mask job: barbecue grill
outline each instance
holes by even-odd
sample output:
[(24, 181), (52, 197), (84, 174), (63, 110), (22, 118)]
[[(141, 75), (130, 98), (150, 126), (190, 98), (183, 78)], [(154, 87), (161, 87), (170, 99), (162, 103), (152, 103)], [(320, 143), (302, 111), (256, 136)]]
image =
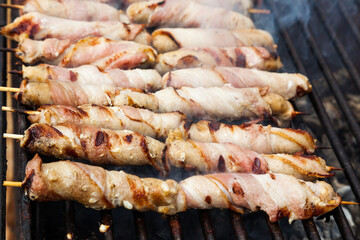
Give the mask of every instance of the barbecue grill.
[[(341, 167), (345, 171), (337, 173), (337, 178), (328, 179), (334, 186), (338, 181), (350, 185), (352, 194), (348, 200), (360, 201), (360, 183), (356, 168), (359, 163), (360, 132), (359, 119), (356, 110), (360, 105), (360, 100), (356, 107), (349, 96), (360, 96), (360, 74), (357, 69), (360, 69), (360, 18), (360, 0), (302, 0), (296, 1), (276, 0), (256, 1), (256, 8), (271, 9), (271, 15), (253, 15), (257, 27), (270, 31), (278, 44), (278, 52), (284, 65), (283, 72), (299, 72), (307, 76), (313, 86), (313, 92), (295, 103), (296, 110), (309, 114), (308, 116), (298, 116), (292, 123), (292, 127), (309, 130), (319, 141), (318, 145), (322, 147), (331, 147), (331, 149), (318, 149), (317, 154), (325, 158), (331, 165)], [(310, 239), (320, 239), (323, 235), (320, 226), (324, 220), (310, 219), (299, 222), (289, 225), (286, 219), (274, 223), (270, 222), (266, 214), (261, 212), (242, 215), (228, 210), (192, 210), (172, 216), (164, 217), (157, 213), (149, 212), (143, 213), (121, 209), (98, 211), (87, 209), (80, 204), (67, 201), (45, 203), (31, 202), (19, 188), (13, 201), (16, 205), (16, 227), (17, 239), (160, 239), (255, 239), (283, 239), (298, 232), (298, 236), (306, 236)], [(1, 87), (11, 83), (14, 86), (19, 86), (21, 79), (18, 75), (9, 75), (8, 70), (20, 70), (21, 64), (11, 53), (0, 52), (1, 77), (0, 81)], [(350, 224), (345, 214), (345, 207), (341, 206), (326, 215), (325, 219), (333, 218), (343, 239), (354, 239), (360, 237), (360, 231)], [(15, 178), (9, 180), (23, 180), (26, 162), (31, 158), (15, 143)], [(6, 187), (0, 187), (0, 238), (5, 240), (6, 216)], [(22, 133), (29, 125), (24, 115), (20, 113), (13, 113), (14, 133)], [(149, 167), (131, 167), (124, 169), (141, 177), (161, 177)], [(2, 138), (0, 142), (1, 156), (0, 183), (6, 179), (6, 141)], [(17, 11), (0, 8), (1, 26), (16, 18)], [(178, 179), (186, 177), (190, 174), (182, 170), (175, 170), (168, 177)], [(6, 112), (1, 112), (0, 125), (1, 134), (6, 132)], [(0, 93), (0, 104), (7, 107), (11, 104), (4, 93)], [(0, 42), (3, 48), (15, 47), (2, 36)], [(105, 234), (99, 232), (99, 224), (110, 227)], [(13, 107), (24, 108), (13, 100)], [(360, 226), (360, 220), (355, 218), (355, 225)], [(13, 4), (21, 4), (21, 1), (12, 1)], [(351, 211), (360, 211), (355, 206)]]

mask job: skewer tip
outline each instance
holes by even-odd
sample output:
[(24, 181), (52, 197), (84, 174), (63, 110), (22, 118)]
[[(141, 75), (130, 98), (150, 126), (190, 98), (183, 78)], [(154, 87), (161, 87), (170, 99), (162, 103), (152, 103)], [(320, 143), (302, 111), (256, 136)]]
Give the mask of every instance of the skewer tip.
[(23, 138), (23, 135), (18, 134), (14, 134), (4, 133), (3, 136), (3, 138), (13, 139), (20, 140)]
[(311, 114), (303, 112), (295, 111), (293, 112), (293, 116), (302, 115), (309, 115)]
[(5, 87), (0, 87), (0, 91), (7, 92), (17, 92), (15, 93), (20, 92), (20, 88)]
[(4, 181), (3, 184), (3, 186), (10, 187), (22, 187), (22, 182), (8, 181)]
[(359, 203), (348, 201), (341, 201), (341, 204), (344, 205), (359, 205)]
[(9, 48), (0, 48), (0, 52), (17, 52), (17, 49)]
[(15, 70), (11, 70), (9, 71), (8, 72), (8, 73), (13, 74), (18, 74), (22, 75), (23, 73), (23, 71)]
[(271, 10), (267, 9), (260, 9), (250, 8), (252, 9), (248, 9), (248, 12), (252, 14), (270, 14), (271, 12)]
[(24, 7), (23, 5), (9, 4), (4, 3), (0, 3), (0, 7), (15, 9), (23, 9)]
[(339, 168), (330, 166), (327, 166), (327, 170), (330, 171), (344, 171), (344, 169), (343, 168)]

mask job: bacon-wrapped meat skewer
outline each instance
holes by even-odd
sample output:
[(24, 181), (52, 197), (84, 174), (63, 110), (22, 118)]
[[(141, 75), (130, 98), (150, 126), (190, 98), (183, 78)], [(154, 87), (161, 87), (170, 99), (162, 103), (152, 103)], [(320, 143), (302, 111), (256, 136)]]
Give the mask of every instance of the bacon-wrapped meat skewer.
[(19, 102), (31, 106), (39, 106), (49, 104), (56, 104), (72, 106), (78, 106), (86, 104), (94, 104), (104, 106), (132, 106), (146, 108), (155, 112), (164, 113), (179, 111), (183, 113), (190, 118), (219, 119), (235, 120), (246, 118), (254, 119), (269, 116), (271, 116), (278, 120), (280, 124), (289, 120), (296, 114), (291, 104), (279, 95), (272, 93), (268, 93), (267, 89), (253, 88), (234, 88), (230, 87), (212, 88), (191, 88), (185, 87), (176, 90), (170, 87), (156, 92), (155, 94), (141, 92), (141, 90), (117, 88), (107, 85), (81, 85), (77, 83), (58, 81), (50, 81), (46, 83), (39, 83), (35, 82), (27, 83), (25, 79), (21, 85), (20, 91), (15, 96)]
[(121, 171), (107, 171), (101, 167), (91, 166), (80, 163), (65, 161), (43, 164), (41, 159), (37, 155), (27, 164), (25, 177), (22, 186), (31, 200), (42, 201), (73, 200), (95, 209), (109, 209), (122, 206), (128, 209), (135, 209), (141, 211), (155, 211), (165, 214), (174, 214), (191, 208), (202, 209), (219, 208), (224, 209), (228, 208), (242, 213), (246, 209), (253, 211), (264, 210), (269, 216), (271, 221), (276, 221), (284, 217), (289, 217), (289, 221), (308, 218), (320, 215), (332, 210), (341, 204), (341, 197), (335, 193), (330, 185), (322, 181), (312, 182), (306, 182), (299, 180), (292, 176), (277, 174), (265, 174), (261, 175), (225, 173), (190, 177), (179, 183), (172, 180), (163, 181), (151, 178), (139, 178)]
[(80, 125), (93, 125), (101, 128), (105, 128), (115, 130), (129, 130), (158, 139), (163, 139), (167, 138), (169, 131), (175, 129), (180, 126), (181, 121), (185, 119), (185, 115), (179, 112), (163, 113), (154, 113), (146, 109), (133, 108), (128, 106), (112, 107), (107, 107), (92, 105), (84, 105), (76, 107), (57, 105), (46, 105), (38, 108), (38, 114), (33, 113), (28, 116), (28, 119), (33, 123), (40, 123), (54, 125), (76, 123)]
[(72, 43), (88, 36), (105, 37), (117, 41), (122, 40), (133, 41), (144, 44), (149, 44), (150, 40), (150, 36), (146, 31), (143, 25), (127, 24), (116, 21), (96, 22), (78, 21), (48, 16), (37, 12), (31, 12), (15, 19), (14, 22), (7, 25), (1, 29), (0, 34), (18, 42), (20, 42), (26, 38), (30, 38), (36, 40), (42, 40), (46, 38), (69, 39)]
[(132, 22), (144, 24), (149, 27), (181, 27), (204, 28), (218, 28), (237, 29), (246, 28), (244, 29), (254, 28), (254, 24), (250, 18), (237, 12), (226, 10), (222, 8), (211, 7), (199, 4), (193, 1), (185, 0), (181, 1), (175, 0), (153, 0), (149, 1), (145, 1), (131, 4), (128, 8), (126, 12)]
[(305, 76), (300, 74), (276, 73), (272, 73), (264, 71), (260, 71), (255, 69), (250, 69), (231, 67), (218, 67), (214, 68), (198, 68), (177, 70), (168, 73), (163, 76), (162, 83), (163, 87), (171, 86), (175, 88), (180, 88), (184, 86), (191, 87), (220, 87), (229, 84), (234, 87), (238, 88), (251, 87), (269, 87), (269, 91), (280, 95), (286, 99), (290, 99), (302, 96), (311, 91), (312, 87)]
[(190, 49), (182, 48), (178, 50), (161, 54), (159, 54), (156, 61), (157, 61), (155, 68), (159, 73), (163, 74), (170, 71), (180, 69), (202, 67), (234, 67), (253, 68), (270, 71), (275, 71), (281, 68), (282, 64), (278, 55), (271, 53), (264, 48), (260, 47), (243, 47), (227, 48), (209, 47), (207, 48), (198, 48)]
[(123, 12), (118, 10), (110, 5), (95, 1), (91, 1), (67, 0), (27, 0), (24, 5), (22, 9), (22, 13), (37, 12), (51, 16), (81, 21), (119, 21), (125, 23), (130, 23), (129, 18)]
[(254, 29), (238, 29), (234, 30), (218, 29), (206, 29), (184, 28), (161, 28), (153, 32), (151, 36), (153, 45), (158, 52), (166, 52), (178, 50), (180, 48), (189, 48), (226, 47), (258, 46), (266, 48), (271, 51), (275, 51), (274, 41), (270, 33), (262, 30)]
[(305, 180), (313, 180), (320, 177), (326, 177), (333, 176), (328, 172), (333, 168), (327, 167), (324, 160), (316, 156), (278, 154), (270, 155), (262, 155), (232, 143), (204, 143), (182, 139), (181, 134), (173, 132), (166, 141), (166, 149), (164, 144), (153, 139), (128, 130), (113, 130), (74, 124), (63, 124), (51, 126), (46, 124), (33, 124), (25, 133), (20, 142), (21, 147), (31, 152), (44, 154), (62, 159), (71, 158), (88, 160), (93, 163), (100, 165), (106, 164), (119, 165), (152, 165), (164, 175), (170, 170), (169, 165), (197, 170), (204, 173), (219, 172), (243, 172), (261, 174), (272, 172), (292, 175)]
[(75, 68), (66, 68), (44, 64), (39, 64), (41, 65), (27, 67), (23, 66), (23, 78), (27, 78), (29, 82), (46, 82), (49, 80), (78, 82), (80, 84), (100, 85), (101, 84), (111, 85), (115, 87), (134, 88), (142, 89), (147, 92), (152, 92), (161, 89), (161, 77), (157, 71), (150, 69), (143, 70), (141, 69), (127, 70), (115, 69), (101, 70), (97, 67), (92, 65), (85, 65)]
[(180, 130), (185, 137), (195, 141), (220, 143), (229, 142), (238, 144), (245, 148), (250, 149), (259, 153), (269, 154), (274, 153), (293, 153), (300, 152), (311, 153), (315, 152), (316, 142), (308, 132), (299, 129), (279, 128), (273, 127), (269, 125), (267, 126), (256, 124), (231, 125), (212, 121), (205, 121), (203, 120), (193, 124), (191, 121), (186, 121), (181, 124)]
[(321, 178), (333, 176), (329, 171), (333, 168), (326, 166), (326, 162), (319, 157), (309, 155), (267, 154), (260, 154), (245, 148), (238, 144), (232, 143), (207, 143), (190, 140), (184, 140), (180, 130), (170, 132), (170, 134), (166, 141), (166, 156), (169, 163), (174, 166), (179, 167), (183, 167), (187, 169), (195, 169), (203, 173), (220, 172), (240, 172), (260, 174), (269, 173), (280, 173), (294, 176), (300, 179), (307, 180), (314, 180), (317, 178)]
[(140, 67), (144, 68), (153, 66), (156, 58), (156, 51), (152, 47), (129, 41), (115, 41), (102, 37), (88, 37), (78, 41), (74, 44), (70, 44), (69, 40), (46, 39), (45, 41), (36, 41), (27, 39), (19, 45), (19, 51), (15, 54), (26, 63), (32, 63), (39, 60), (52, 65), (57, 65), (70, 68), (90, 64), (96, 66), (102, 70), (116, 68), (127, 69), (131, 69), (136, 67)]
[(20, 143), (21, 147), (33, 152), (39, 153), (52, 156), (63, 159), (65, 158), (86, 159), (93, 163), (100, 165), (108, 164), (120, 166), (123, 165), (151, 165), (164, 174), (169, 168), (168, 164), (163, 158), (163, 153), (165, 144), (150, 137), (144, 136), (135, 132), (127, 130), (120, 130), (116, 131), (108, 129), (103, 129), (92, 126), (88, 126), (73, 124), (65, 124), (53, 126), (42, 124), (33, 124), (25, 133)]

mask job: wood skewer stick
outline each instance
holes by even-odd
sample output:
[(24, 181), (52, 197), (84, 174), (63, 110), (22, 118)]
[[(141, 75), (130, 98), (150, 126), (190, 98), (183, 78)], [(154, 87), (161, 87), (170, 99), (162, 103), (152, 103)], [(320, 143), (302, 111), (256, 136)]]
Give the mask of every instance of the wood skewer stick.
[(22, 187), (22, 182), (8, 181), (4, 181), (3, 184), (3, 186), (10, 187)]
[(17, 70), (10, 70), (12, 71), (8, 71), (8, 73), (13, 74), (18, 74), (22, 75), (23, 73), (23, 71)]
[(259, 9), (252, 8), (248, 9), (248, 12), (254, 14), (269, 14), (272, 12), (268, 9)]
[(23, 138), (23, 135), (19, 134), (15, 134), (5, 133), (3, 134), (3, 138), (13, 139), (20, 140)]
[(28, 114), (30, 115), (31, 114), (40, 114), (40, 112), (39, 111), (27, 110), (14, 108), (5, 106), (3, 106), (2, 109), (2, 111), (12, 112), (16, 112)]
[(18, 50), (14, 48), (0, 48), (0, 52), (17, 52)]
[(328, 166), (326, 167), (328, 171), (344, 171), (344, 169), (330, 166)]
[(0, 6), (2, 7), (16, 9), (22, 9), (25, 7), (23, 5), (9, 4), (1, 3)]
[[(3, 184), (3, 186), (10, 187), (22, 187), (22, 182), (10, 181), (4, 181)], [(347, 201), (341, 201), (341, 204), (344, 205), (359, 205), (359, 203)], [(329, 204), (332, 204), (332, 202), (336, 202), (332, 200), (332, 201), (329, 202)]]
[(5, 87), (0, 87), (0, 91), (7, 92), (20, 92), (20, 88)]

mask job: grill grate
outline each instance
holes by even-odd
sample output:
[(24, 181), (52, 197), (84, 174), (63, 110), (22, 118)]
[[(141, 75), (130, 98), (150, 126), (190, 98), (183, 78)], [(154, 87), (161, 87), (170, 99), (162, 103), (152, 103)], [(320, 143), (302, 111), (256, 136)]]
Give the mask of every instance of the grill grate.
[[(145, 221), (149, 217), (160, 218), (161, 228), (167, 228), (169, 232), (159, 238), (165, 239), (170, 237), (175, 240), (186, 239), (193, 234), (193, 238), (197, 240), (198, 227), (202, 229), (203, 238), (207, 240), (222, 238), (232, 235), (232, 239), (251, 239), (252, 231), (246, 223), (255, 222), (267, 226), (272, 239), (284, 239), (284, 229), (282, 222), (271, 223), (266, 215), (262, 213), (255, 213), (243, 215), (230, 211), (226, 211), (212, 210), (191, 211), (167, 217), (164, 222), (155, 212), (149, 215), (135, 211), (119, 210), (97, 212), (90, 210), (91, 221), (111, 226), (105, 235), (99, 235), (97, 225), (93, 223), (88, 226), (82, 221), (82, 228), (78, 224), (87, 217), (80, 218), (77, 214), (85, 209), (76, 203), (67, 201), (63, 203), (43, 203), (31, 202), (19, 191), (17, 203), (18, 221), (18, 239), (29, 239), (62, 238), (67, 234), (68, 239), (83, 238), (103, 238), (107, 240), (118, 238), (119, 232), (124, 231), (132, 232), (141, 240), (154, 238), (154, 232), (151, 228), (159, 228), (151, 221)], [(272, 16), (256, 16), (255, 21), (265, 18), (274, 18), (275, 30), (279, 29), (279, 48), (280, 56), (289, 55), (285, 62), (288, 66), (292, 64), (301, 73), (308, 76), (313, 86), (313, 92), (309, 95), (309, 99), (326, 133), (327, 137), (340, 164), (344, 169), (345, 175), (358, 202), (360, 202), (360, 184), (347, 152), (334, 124), (325, 109), (323, 102), (323, 98), (311, 76), (312, 71), (306, 70), (307, 65), (302, 56), (302, 50), (294, 39), (299, 35), (303, 34), (306, 38), (306, 46), (314, 56), (314, 65), (318, 64), (323, 75), (344, 115), (350, 129), (357, 142), (356, 146), (360, 146), (360, 128), (349, 104), (334, 75), (333, 69), (323, 54), (314, 34), (316, 30), (312, 25), (317, 23), (311, 18), (307, 24), (298, 19), (292, 27), (296, 27), (300, 30), (296, 35), (279, 21), (280, 17), (279, 9), (284, 2), (283, 0), (270, 0), (266, 1), (257, 1), (258, 7), (265, 7), (271, 9)], [(356, 68), (356, 63), (338, 36), (334, 27), (328, 22), (329, 18), (324, 12), (324, 1), (300, 0), (312, 6), (312, 11), (320, 20), (316, 28), (324, 28), (339, 56), (342, 60), (350, 77), (353, 81), (353, 85), (360, 89), (360, 76)], [(338, 207), (328, 215), (333, 216), (343, 239), (356, 239), (346, 218), (342, 207)], [(334, 4), (339, 7), (339, 14), (348, 30), (353, 34), (355, 43), (360, 44), (360, 31), (347, 12), (348, 7), (340, 0), (336, 0)], [(0, 59), (1, 73), (0, 84), (4, 86), (8, 77), (6, 72), (9, 65), (14, 69), (19, 69), (21, 65), (16, 64), (14, 57), (11, 62), (6, 58), (13, 54), (0, 52)], [(22, 179), (28, 155), (18, 147), (15, 149), (16, 155), (16, 180)], [(5, 205), (6, 188), (0, 187), (0, 238), (5, 240), (5, 218), (6, 214)], [(232, 229), (232, 233), (222, 236), (216, 234), (219, 227), (218, 224), (213, 225), (212, 220), (214, 220), (213, 211), (217, 211), (215, 218), (227, 217)], [(321, 239), (314, 219), (301, 221), (308, 239)], [(5, 139), (0, 140), (1, 160), (0, 182), (5, 180), (7, 164), (6, 159), (6, 148)], [(16, 114), (17, 132), (22, 133), (27, 127), (26, 117), (20, 114)], [(6, 132), (6, 114), (1, 111), (0, 126), (1, 133)], [(293, 123), (295, 127), (302, 128), (307, 127), (302, 118), (298, 118)], [(6, 13), (5, 9), (0, 9), (1, 25), (6, 25)], [(6, 94), (0, 92), (0, 105), (6, 105)], [(0, 38), (1, 47), (12, 47), (4, 38)], [(358, 0), (349, 1), (356, 10), (360, 4)], [(44, 221), (54, 214), (53, 218), (63, 218), (59, 221), (52, 220), (48, 223)], [(196, 221), (197, 216), (198, 223), (184, 226), (186, 221)], [(14, 85), (19, 84), (20, 79), (14, 77), (12, 80)], [(62, 226), (50, 226), (55, 222), (63, 222)], [(130, 222), (132, 217), (134, 226), (124, 224), (125, 221)], [(91, 229), (92, 233), (83, 234), (87, 229)], [(50, 208), (58, 211), (47, 212)], [(17, 108), (22, 108), (17, 102)], [(117, 219), (120, 214), (123, 219)], [(18, 4), (19, 0), (12, 2)]]

